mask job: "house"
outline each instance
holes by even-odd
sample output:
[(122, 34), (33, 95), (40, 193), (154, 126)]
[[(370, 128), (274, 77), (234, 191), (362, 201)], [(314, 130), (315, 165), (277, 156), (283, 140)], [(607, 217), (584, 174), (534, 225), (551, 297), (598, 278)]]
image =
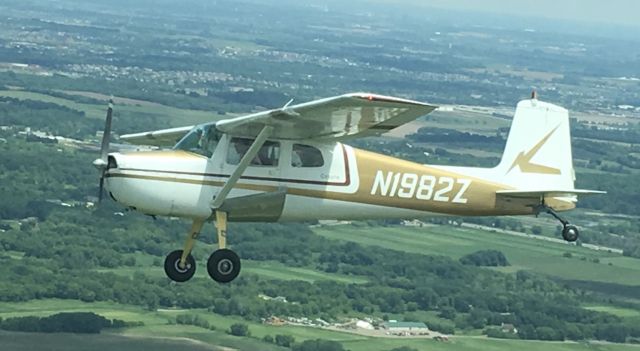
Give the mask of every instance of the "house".
[(518, 333), (517, 328), (512, 324), (506, 323), (502, 323), (501, 326), (501, 331), (505, 333), (516, 334)]

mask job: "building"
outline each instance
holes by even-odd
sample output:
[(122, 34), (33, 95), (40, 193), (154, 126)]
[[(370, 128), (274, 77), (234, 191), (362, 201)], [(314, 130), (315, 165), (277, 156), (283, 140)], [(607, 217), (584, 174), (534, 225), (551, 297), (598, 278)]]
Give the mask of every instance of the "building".
[(391, 333), (421, 333), (428, 332), (428, 328), (426, 324), (421, 322), (400, 322), (391, 320), (383, 324), (383, 328), (387, 330)]
[(355, 327), (359, 329), (374, 330), (374, 326), (370, 323), (366, 321), (362, 320), (357, 320), (355, 323)]
[(502, 323), (501, 326), (501, 331), (505, 333), (516, 334), (518, 333), (518, 331), (516, 327), (512, 324)]

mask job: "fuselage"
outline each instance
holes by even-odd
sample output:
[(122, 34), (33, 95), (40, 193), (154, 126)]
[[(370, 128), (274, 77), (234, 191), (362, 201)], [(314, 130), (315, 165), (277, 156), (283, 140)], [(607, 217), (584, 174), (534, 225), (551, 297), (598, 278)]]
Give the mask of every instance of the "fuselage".
[[(413, 218), (430, 215), (486, 216), (495, 215), (521, 215), (535, 213), (529, 202), (512, 199), (508, 201), (496, 196), (496, 191), (512, 189), (511, 187), (469, 174), (452, 171), (446, 167), (424, 165), (354, 148), (338, 142), (311, 145), (322, 153), (324, 164), (311, 167), (296, 167), (291, 150), (295, 142), (280, 140), (278, 165), (248, 167), (230, 194), (227, 201), (245, 202), (249, 210), (229, 211), (230, 219), (238, 221), (299, 221), (325, 219)], [(106, 189), (117, 202), (147, 214), (202, 219), (212, 216), (211, 201), (237, 166), (229, 163), (229, 137), (224, 136), (211, 156), (180, 150), (155, 151), (111, 154), (118, 165), (107, 170)], [(573, 209), (573, 202), (550, 199), (557, 210)], [(282, 194), (282, 201), (261, 200), (256, 194)]]

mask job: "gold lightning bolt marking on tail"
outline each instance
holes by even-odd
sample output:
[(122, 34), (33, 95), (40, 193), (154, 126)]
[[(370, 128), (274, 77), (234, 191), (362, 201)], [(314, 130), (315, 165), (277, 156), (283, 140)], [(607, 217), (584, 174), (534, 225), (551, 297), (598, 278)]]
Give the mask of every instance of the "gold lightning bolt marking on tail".
[(558, 129), (559, 125), (558, 125), (541, 140), (531, 149), (527, 152), (522, 151), (518, 155), (510, 168), (507, 172), (508, 173), (517, 166), (519, 167), (521, 172), (526, 173), (553, 174), (561, 174), (560, 169), (550, 167), (538, 164), (532, 163), (531, 161), (532, 159), (544, 145), (556, 130)]

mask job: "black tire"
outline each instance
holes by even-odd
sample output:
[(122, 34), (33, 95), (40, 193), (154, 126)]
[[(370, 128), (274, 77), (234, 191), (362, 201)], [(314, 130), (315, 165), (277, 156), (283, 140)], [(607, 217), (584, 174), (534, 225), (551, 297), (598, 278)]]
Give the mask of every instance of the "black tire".
[(574, 242), (578, 239), (579, 235), (579, 231), (577, 227), (573, 225), (568, 224), (566, 225), (565, 225), (563, 229), (562, 234), (563, 239), (567, 241), (568, 242)]
[(194, 259), (191, 254), (188, 255), (186, 261), (186, 268), (181, 269), (179, 265), (183, 250), (176, 250), (167, 255), (164, 265), (164, 269), (167, 276), (172, 280), (176, 282), (183, 282), (187, 281), (192, 278), (195, 273), (196, 268), (196, 264)]
[(220, 249), (213, 252), (209, 258), (207, 264), (207, 269), (211, 278), (217, 282), (222, 283), (228, 283), (235, 279), (239, 275), (241, 268), (241, 261), (237, 254), (231, 250), (227, 249)]

